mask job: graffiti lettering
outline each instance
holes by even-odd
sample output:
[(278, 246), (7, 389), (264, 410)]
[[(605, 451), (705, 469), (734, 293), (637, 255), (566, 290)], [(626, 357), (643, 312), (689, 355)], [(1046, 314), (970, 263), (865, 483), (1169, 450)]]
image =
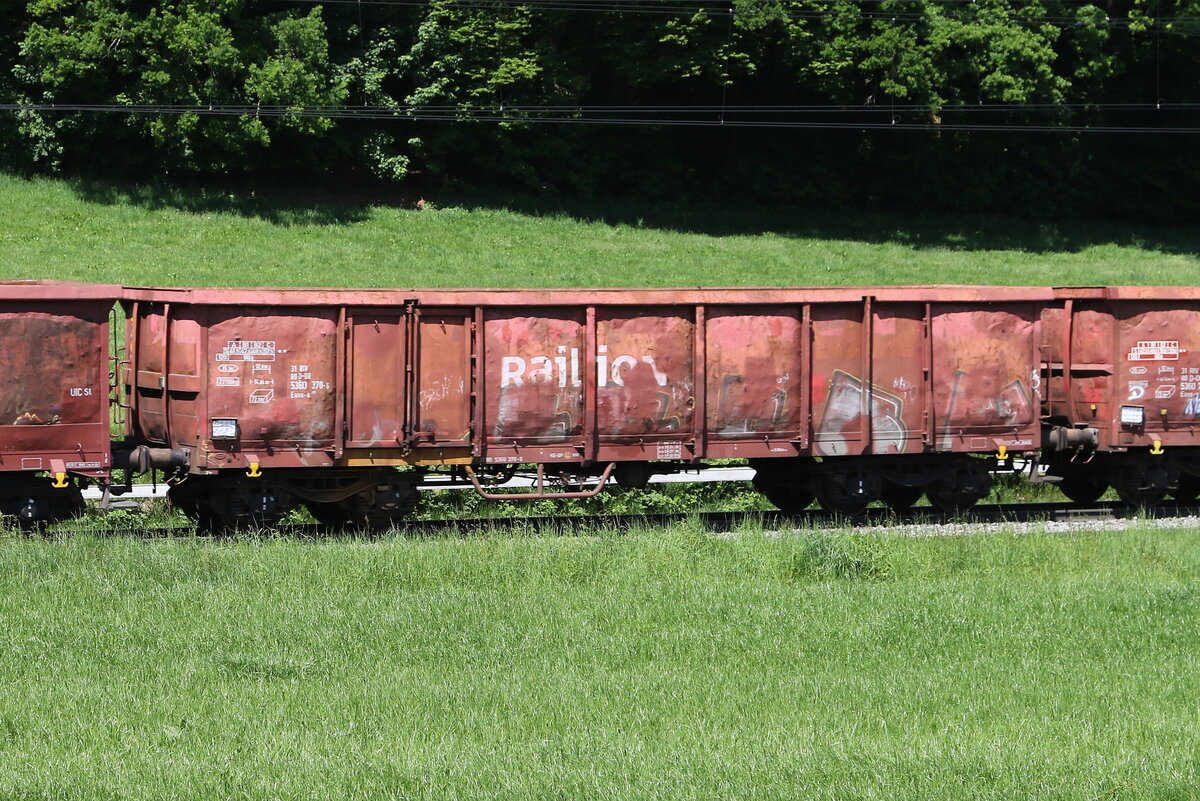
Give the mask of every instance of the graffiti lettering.
[[(500, 362), (500, 388), (524, 386), (526, 382), (555, 384), (561, 388), (582, 386), (582, 375), (579, 349), (559, 346), (555, 356), (538, 355), (530, 357), (512, 356), (502, 356)], [(606, 344), (597, 347), (597, 386), (602, 388), (609, 386), (624, 386), (628, 374), (643, 365), (648, 366), (658, 386), (667, 386), (669, 377), (657, 365), (653, 355), (636, 356), (628, 354), (610, 356)]]

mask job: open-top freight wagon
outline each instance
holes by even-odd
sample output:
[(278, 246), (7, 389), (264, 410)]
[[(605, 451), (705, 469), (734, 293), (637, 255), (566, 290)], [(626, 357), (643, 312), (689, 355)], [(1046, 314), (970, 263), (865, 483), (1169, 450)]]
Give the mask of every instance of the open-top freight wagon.
[[(1197, 497), (1200, 486), (1200, 291), (1188, 288), (923, 287), (634, 290), (392, 290), (127, 288), (46, 282), (0, 284), (0, 511), (34, 524), (79, 513), (81, 485), (109, 482), (113, 467), (166, 472), (173, 502), (204, 526), (268, 525), (300, 504), (328, 523), (383, 526), (412, 511), (420, 484), (432, 473), (449, 473), (487, 495), (516, 469), (537, 472), (537, 489), (516, 497), (580, 497), (597, 492), (610, 478), (624, 486), (641, 487), (653, 476), (728, 458), (749, 459), (758, 489), (783, 510), (801, 509), (817, 498), (826, 508), (853, 514), (878, 499), (900, 509), (925, 495), (939, 509), (963, 510), (987, 494), (995, 467), (1018, 453), (1039, 460), (1070, 498), (1090, 502), (1110, 487), (1131, 504)], [(127, 317), (125, 350), (108, 354), (108, 313), (118, 297)], [(110, 442), (110, 390), (127, 431)]]
[(84, 508), (79, 486), (89, 480), (107, 481), (111, 467), (109, 328), (110, 313), (121, 294), (121, 287), (49, 281), (0, 281), (0, 514), (14, 517), (28, 525), (76, 516)]
[(593, 493), (576, 486), (585, 475), (641, 487), (652, 475), (715, 459), (746, 458), (758, 468), (757, 486), (783, 509), (801, 508), (817, 497), (827, 508), (854, 513), (876, 498), (908, 506), (924, 493), (940, 508), (963, 509), (988, 493), (996, 454), (1037, 451), (1041, 443), (1039, 321), (1055, 293), (1042, 288), (898, 287), (878, 288), (513, 291), (126, 289), (127, 318), (129, 437), (143, 446), (133, 461), (188, 475), (170, 493), (177, 504), (206, 524), (268, 523), (302, 503), (320, 520), (383, 523), (407, 513), (416, 502), (416, 485), (429, 470), (460, 473), (481, 489), (517, 465), (535, 465), (541, 480), (532, 497), (567, 497)]

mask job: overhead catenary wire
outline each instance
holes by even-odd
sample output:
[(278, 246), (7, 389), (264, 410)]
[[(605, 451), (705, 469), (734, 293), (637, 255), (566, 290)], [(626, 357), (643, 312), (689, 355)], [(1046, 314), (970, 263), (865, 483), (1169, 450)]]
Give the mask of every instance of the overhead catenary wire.
[(509, 113), (481, 112), (465, 117), (461, 112), (449, 110), (435, 112), (424, 110), (406, 113), (402, 110), (386, 109), (364, 109), (360, 107), (320, 108), (277, 106), (157, 106), (34, 104), (0, 104), (0, 111), (27, 111), (68, 113), (75, 112), (179, 115), (190, 114), (214, 116), (311, 117), (384, 121), (433, 121), (463, 123), (508, 123), (696, 127), (731, 127), (764, 129), (940, 131), (1035, 133), (1200, 134), (1200, 127), (1182, 126), (1043, 124), (1019, 123), (979, 123), (907, 122), (897, 120), (891, 107), (884, 109), (893, 116), (886, 122), (824, 120), (815, 122), (800, 120), (705, 119), (557, 116), (515, 116)]
[[(324, 5), (388, 6), (450, 10), (522, 10), (635, 14), (702, 15), (735, 15), (740, 12), (727, 0), (695, 0), (686, 0), (674, 6), (671, 0), (523, 0), (458, 0), (439, 4), (426, 0), (266, 0), (266, 2)], [(1064, 28), (1088, 26), (1126, 28), (1140, 26), (1149, 30), (1159, 28), (1172, 33), (1166, 26), (1200, 26), (1200, 16), (1144, 17), (1087, 17), (1052, 15), (1026, 16), (1011, 8), (1015, 15), (991, 18), (979, 12), (995, 11), (970, 0), (887, 0), (891, 2), (932, 2), (932, 7), (976, 12), (975, 21), (991, 24), (1042, 24)], [(888, 10), (874, 11), (851, 5), (810, 10), (799, 4), (793, 5), (786, 2), (772, 10), (794, 19), (828, 20), (854, 14), (859, 19), (868, 21), (913, 22), (928, 21), (931, 16), (921, 13)], [(857, 2), (880, 3), (886, 0), (855, 0)], [(943, 17), (952, 20), (957, 17)]]
[(492, 113), (505, 115), (547, 113), (641, 113), (684, 114), (728, 112), (733, 113), (769, 113), (774, 114), (829, 113), (857, 114), (986, 112), (994, 113), (1080, 111), (1111, 112), (1136, 112), (1153, 110), (1184, 111), (1200, 110), (1200, 102), (1151, 103), (1070, 102), (1066, 103), (987, 103), (923, 104), (732, 104), (614, 105), (592, 104), (470, 104), (372, 105), (219, 104), (129, 104), (16, 103), (0, 104), (0, 111), (23, 111), (165, 113), (194, 113), (268, 115), (283, 113), (322, 115), (347, 113), (351, 116), (378, 114), (389, 116), (423, 113)]

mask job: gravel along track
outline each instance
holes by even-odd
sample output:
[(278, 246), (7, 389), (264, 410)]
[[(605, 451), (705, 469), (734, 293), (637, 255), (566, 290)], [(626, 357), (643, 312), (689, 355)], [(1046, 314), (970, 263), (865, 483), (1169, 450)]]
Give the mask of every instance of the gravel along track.
[[(786, 533), (853, 530), (865, 533), (883, 533), (898, 536), (953, 536), (1005, 532), (1045, 531), (1067, 533), (1075, 531), (1123, 530), (1144, 521), (1153, 520), (1155, 526), (1167, 528), (1200, 527), (1200, 506), (1169, 504), (1142, 510), (1113, 502), (1088, 505), (1049, 503), (981, 505), (958, 517), (923, 507), (898, 512), (882, 508), (870, 509), (861, 517), (848, 519), (814, 509), (794, 516), (776, 512), (718, 512), (630, 515), (582, 515), (409, 521), (394, 531), (373, 533), (377, 536), (466, 536), (490, 533), (520, 533), (558, 535), (627, 530), (631, 528), (675, 524), (692, 521), (717, 534), (733, 535), (749, 526), (769, 532)], [(150, 529), (123, 527), (112, 531), (148, 538), (191, 536), (193, 528), (181, 526)], [(348, 534), (344, 531), (313, 524), (281, 526), (279, 534), (316, 538)], [(60, 528), (55, 535), (70, 536), (74, 531)]]

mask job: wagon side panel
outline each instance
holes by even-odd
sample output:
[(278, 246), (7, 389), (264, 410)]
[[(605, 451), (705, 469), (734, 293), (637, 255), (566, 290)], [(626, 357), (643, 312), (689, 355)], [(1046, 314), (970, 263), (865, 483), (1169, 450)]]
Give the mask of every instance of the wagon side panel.
[(828, 303), (812, 306), (812, 365), (809, 380), (813, 413), (812, 426), (813, 453), (822, 456), (838, 456), (853, 455), (863, 453), (868, 432), (869, 402), (868, 346), (864, 338), (864, 304)]
[(585, 411), (584, 373), (582, 364), (576, 365), (571, 354), (588, 352), (585, 343), (585, 310), (577, 308), (522, 307), (514, 309), (486, 309), (484, 314), (482, 383), (484, 387), (485, 405), (482, 429), (487, 462), (502, 463), (579, 460), (584, 452)]
[(47, 471), (103, 475), (110, 466), (107, 345), (108, 315), (113, 301), (78, 301), (30, 300), (0, 302), (0, 471)]
[(472, 403), (471, 361), (472, 357), (472, 313), (466, 310), (444, 309), (422, 309), (419, 324), (416, 444), (418, 448), (463, 448), (471, 445)]
[[(339, 443), (336, 427), (338, 392), (341, 385), (339, 374), (339, 310), (330, 307), (253, 309), (240, 306), (209, 306), (205, 315), (207, 346), (205, 355), (207, 414), (204, 430), (204, 448), (209, 452), (208, 467), (230, 467), (248, 461), (281, 466), (329, 463)], [(211, 426), (218, 420), (236, 420), (238, 437), (234, 440), (214, 438)]]
[(991, 304), (940, 304), (933, 306), (932, 329), (932, 371), (937, 449), (943, 451), (989, 451), (1004, 446), (1012, 450), (1033, 448), (1040, 440), (1040, 358), (1038, 352), (1038, 308), (1031, 304), (1015, 304), (1002, 307)]
[(599, 308), (596, 313), (597, 349), (595, 360), (597, 391), (597, 434), (600, 447), (615, 458), (677, 459), (691, 456), (694, 443), (695, 408), (694, 309), (675, 307), (617, 307)]
[(706, 311), (706, 454), (710, 457), (763, 457), (796, 455), (804, 433), (803, 404), (803, 327), (801, 307), (788, 305), (749, 305), (745, 306), (711, 306)]
[(873, 303), (872, 308), (870, 361), (869, 368), (870, 393), (869, 404), (870, 453), (875, 454), (921, 453), (928, 442), (928, 353), (925, 331), (925, 306), (917, 303)]
[[(1170, 447), (1200, 445), (1200, 304), (1195, 301), (1122, 300), (1114, 304), (1116, 335), (1114, 339), (1115, 385), (1112, 404), (1108, 413), (1112, 444), (1119, 447), (1152, 445), (1156, 441)], [(1121, 419), (1122, 406), (1140, 410), (1142, 424), (1125, 424)]]

